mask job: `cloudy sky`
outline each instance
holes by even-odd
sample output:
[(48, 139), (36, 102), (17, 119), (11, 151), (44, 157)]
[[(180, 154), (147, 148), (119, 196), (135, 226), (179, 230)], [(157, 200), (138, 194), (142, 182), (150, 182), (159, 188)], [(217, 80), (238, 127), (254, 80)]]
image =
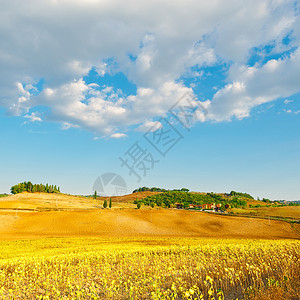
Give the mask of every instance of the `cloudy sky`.
[(63, 192), (89, 194), (97, 177), (108, 172), (120, 174), (125, 180), (128, 191), (142, 185), (172, 188), (185, 187), (198, 191), (228, 192), (238, 190), (251, 193), (255, 196), (277, 199), (300, 199), (299, 180), (300, 126), (300, 5), (299, 1), (279, 0), (225, 0), (150, 1), (84, 0), (14, 0), (8, 1), (0, 0), (0, 122), (2, 146), (0, 152), (2, 166), (0, 192), (9, 192), (10, 186), (20, 181), (47, 182), (59, 185)]

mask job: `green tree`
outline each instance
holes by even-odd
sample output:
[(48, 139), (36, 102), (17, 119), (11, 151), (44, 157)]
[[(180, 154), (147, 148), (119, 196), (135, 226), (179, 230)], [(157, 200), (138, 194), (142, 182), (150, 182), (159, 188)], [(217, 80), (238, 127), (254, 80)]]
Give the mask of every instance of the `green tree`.
[(32, 193), (36, 193), (37, 191), (37, 186), (35, 183), (32, 188)]
[(107, 208), (107, 200), (105, 199), (103, 204), (103, 208)]
[(22, 183), (19, 183), (11, 187), (11, 193), (13, 194), (25, 192), (33, 193), (38, 192), (42, 192), (51, 193), (55, 192), (56, 193), (60, 193), (60, 191), (59, 187), (51, 185), (45, 184), (47, 185), (41, 184), (32, 184), (30, 181), (26, 182), (26, 181)]
[(110, 198), (109, 204), (109, 208), (112, 208), (112, 199)]
[(11, 193), (13, 194), (17, 194), (17, 187), (16, 186), (12, 186), (11, 189)]
[(188, 202), (184, 202), (183, 205), (183, 206), (185, 209), (189, 208), (189, 203)]
[(31, 193), (32, 191), (32, 189), (33, 185), (30, 181), (26, 183), (26, 187), (27, 191)]
[(95, 201), (97, 198), (97, 191), (95, 189), (94, 196)]
[(25, 181), (24, 183), (20, 183), (11, 187), (11, 193), (14, 194), (21, 193), (27, 191), (27, 184)]
[(138, 202), (137, 205), (137, 209), (140, 209), (141, 207), (141, 202)]

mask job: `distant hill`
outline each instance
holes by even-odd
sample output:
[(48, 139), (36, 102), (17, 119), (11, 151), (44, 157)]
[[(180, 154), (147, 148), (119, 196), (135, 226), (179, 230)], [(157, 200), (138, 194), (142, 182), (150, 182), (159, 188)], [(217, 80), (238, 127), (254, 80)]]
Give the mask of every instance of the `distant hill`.
[(140, 236), (151, 237), (159, 236), (162, 237), (201, 237), (224, 238), (265, 238), (269, 239), (286, 238), (299, 238), (299, 225), (295, 224), (294, 225), (284, 222), (260, 219), (237, 217), (174, 209), (105, 209), (101, 210), (80, 210), (31, 212), (21, 211), (17, 214), (14, 212), (0, 212), (0, 239), (21, 239), (51, 237), (134, 237)]
[(112, 201), (115, 201), (121, 203), (133, 203), (138, 200), (141, 200), (147, 197), (159, 194), (162, 192), (140, 191), (142, 192), (137, 192), (130, 194), (121, 196), (103, 197), (97, 197), (100, 199), (104, 199), (109, 200), (107, 199), (112, 198)]
[[(232, 237), (247, 238), (299, 238), (300, 225), (265, 219), (256, 219), (184, 210), (172, 209), (165, 209), (158, 207), (152, 208), (146, 205), (142, 205), (141, 209), (136, 209), (134, 201), (161, 194), (163, 193), (147, 192), (141, 192), (119, 197), (112, 197), (113, 203), (112, 209), (101, 209), (104, 198), (100, 197), (95, 200), (91, 197), (76, 196), (61, 194), (35, 193), (22, 193), (0, 198), (0, 238), (5, 239), (51, 237), (96, 236), (102, 237), (115, 236), (167, 236), (182, 237), (186, 236), (203, 237), (234, 238)], [(258, 201), (249, 199), (250, 204)], [(283, 209), (282, 213), (292, 213)]]
[[(255, 200), (252, 196), (246, 193), (231, 192), (230, 194), (203, 193), (191, 192), (179, 190), (168, 190), (168, 191), (157, 193), (152, 192), (153, 194), (146, 197), (143, 197), (139, 200), (135, 200), (135, 203), (141, 202), (146, 205), (154, 205), (166, 208), (176, 207), (176, 204), (180, 204), (184, 207), (188, 208), (190, 204), (198, 205), (205, 204), (211, 204), (213, 203), (221, 205), (221, 209), (230, 208), (246, 208), (253, 205), (263, 206), (267, 204), (262, 201)], [(134, 195), (137, 195), (141, 192), (135, 192)]]
[[(126, 195), (121, 196), (103, 197), (99, 197), (95, 200), (92, 196), (82, 196), (70, 195), (59, 193), (31, 193), (25, 192), (12, 195), (2, 195), (6, 197), (0, 199), (0, 208), (23, 208), (55, 208), (55, 207), (68, 209), (76, 207), (78, 208), (91, 209), (99, 207), (106, 198), (107, 202), (111, 198), (114, 206), (121, 207), (136, 207), (132, 204), (136, 204), (139, 201), (146, 204), (152, 201), (152, 199), (159, 199), (158, 204), (161, 199), (172, 198), (173, 203), (178, 202), (184, 202), (188, 198), (188, 203), (216, 203), (228, 203), (232, 204), (232, 207), (245, 207), (266, 206), (271, 204), (269, 203), (239, 196), (232, 196), (228, 194), (201, 193), (193, 192), (169, 191), (165, 192), (142, 191)], [(162, 206), (167, 207), (167, 205), (163, 205)]]

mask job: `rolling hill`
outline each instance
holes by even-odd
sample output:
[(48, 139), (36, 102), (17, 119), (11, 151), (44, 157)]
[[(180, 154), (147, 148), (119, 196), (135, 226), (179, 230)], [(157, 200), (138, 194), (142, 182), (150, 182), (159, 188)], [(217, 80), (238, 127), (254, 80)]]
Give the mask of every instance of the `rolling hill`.
[(72, 196), (60, 194), (34, 194), (24, 193), (2, 198), (0, 202), (0, 239), (21, 239), (45, 237), (78, 237), (82, 236), (101, 237), (116, 236), (114, 237), (135, 236), (195, 237), (232, 238), (260, 238), (275, 239), (280, 238), (299, 239), (300, 225), (280, 221), (257, 219), (220, 215), (194, 211), (156, 208), (152, 209), (145, 207), (140, 210), (134, 209), (135, 205), (125, 202), (134, 200), (137, 196), (145, 198), (148, 192), (139, 195), (135, 194), (125, 196), (117, 202), (117, 197), (113, 201), (113, 209), (102, 209), (100, 201), (85, 197)]

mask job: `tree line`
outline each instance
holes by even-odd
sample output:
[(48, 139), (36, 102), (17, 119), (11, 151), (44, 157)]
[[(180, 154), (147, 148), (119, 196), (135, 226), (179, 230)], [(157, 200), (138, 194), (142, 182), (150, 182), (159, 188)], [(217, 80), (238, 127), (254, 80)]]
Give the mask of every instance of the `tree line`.
[(155, 187), (147, 187), (143, 186), (145, 187), (139, 187), (139, 188), (134, 190), (132, 193), (142, 192), (146, 191), (157, 192), (161, 192), (176, 191), (189, 192), (189, 189), (185, 188), (169, 190), (167, 189)]
[(201, 204), (211, 204), (213, 203), (220, 204), (223, 209), (227, 203), (231, 207), (247, 207), (247, 201), (236, 196), (227, 197), (223, 197), (220, 195), (212, 193), (203, 194), (199, 194), (187, 192), (179, 191), (168, 191), (160, 194), (152, 195), (140, 200), (135, 200), (136, 205), (139, 201), (140, 202), (146, 205), (153, 207), (154, 205), (167, 208), (172, 207), (177, 203), (183, 204), (183, 207), (188, 208), (190, 204), (200, 205)]
[(254, 197), (247, 193), (238, 192), (234, 191), (231, 191), (230, 194), (230, 196), (238, 196), (250, 199), (254, 199)]
[(55, 185), (49, 185), (48, 183), (45, 185), (41, 183), (42, 184), (32, 184), (30, 181), (26, 182), (26, 181), (22, 183), (19, 183), (11, 187), (11, 193), (14, 194), (25, 192), (33, 193), (37, 192), (52, 193), (60, 193), (60, 187), (59, 187)]

